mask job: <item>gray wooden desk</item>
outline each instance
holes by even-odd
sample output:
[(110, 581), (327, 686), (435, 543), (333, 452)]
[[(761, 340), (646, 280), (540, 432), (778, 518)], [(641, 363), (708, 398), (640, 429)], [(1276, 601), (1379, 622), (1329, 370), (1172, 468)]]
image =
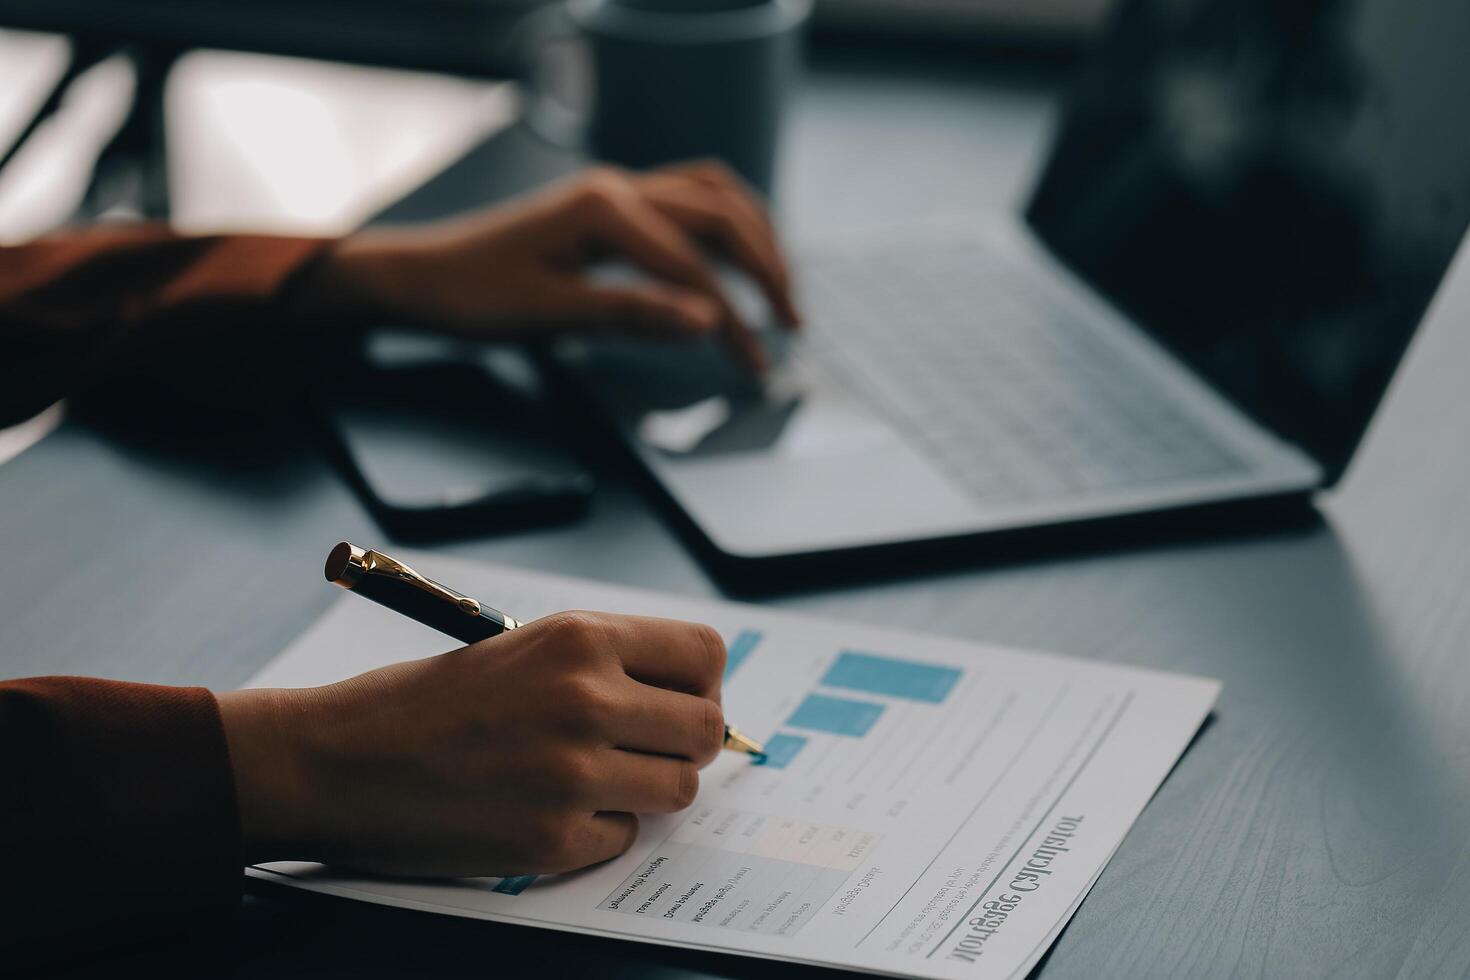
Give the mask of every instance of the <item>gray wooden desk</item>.
[[(992, 567), (809, 593), (777, 601), (790, 608), (1219, 677), (1226, 682), (1217, 713), (1152, 802), (1041, 970), (1046, 977), (1227, 975), (1463, 976), (1470, 968), (1470, 392), (1470, 263), (1420, 339), (1346, 485), (1321, 501), (1324, 524), (1303, 531)], [(302, 453), (228, 470), (110, 442), (70, 425), (0, 471), (0, 670), (11, 676), (55, 671), (229, 687), (256, 671), (334, 598), (317, 576), (323, 550), (338, 538), (381, 539), (353, 498), (321, 463)], [(1056, 76), (1033, 65), (826, 53), (800, 100), (779, 198), (792, 234), (1007, 205), (1019, 198), (1045, 143)], [(206, 951), (248, 976), (813, 976), (810, 970), (558, 936), (437, 917), (267, 896), (250, 898), (227, 936), (200, 939)], [(458, 554), (693, 594), (717, 590), (615, 468), (582, 525), (453, 545)], [(497, 138), (396, 211), (400, 217), (453, 209), (535, 182), (563, 163), (516, 132)], [(122, 959), (156, 966), (157, 951)]]

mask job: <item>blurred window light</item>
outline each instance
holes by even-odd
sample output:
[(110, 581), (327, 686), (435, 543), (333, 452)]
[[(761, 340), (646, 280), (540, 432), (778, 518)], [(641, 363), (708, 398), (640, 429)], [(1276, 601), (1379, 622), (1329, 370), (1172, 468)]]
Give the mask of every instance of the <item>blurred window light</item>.
[[(165, 92), (172, 222), (188, 232), (244, 231), (330, 235), (348, 232), (516, 117), (514, 91), (506, 84), (411, 71), (365, 67), (276, 56), (203, 51), (185, 55), (175, 67)], [(96, 159), (125, 119), (134, 93), (136, 75), (129, 61), (119, 55), (84, 72), (67, 91), (59, 109), (35, 130), (0, 174), (0, 243), (22, 243), (72, 220), (85, 197)], [(60, 36), (0, 29), (0, 146), (10, 146), (66, 68), (70, 44)]]
[[(96, 159), (123, 122), (131, 102), (136, 74), (127, 59), (120, 56), (104, 60), (77, 77), (57, 111), (42, 123), (0, 173), (0, 245), (22, 242), (62, 226), (74, 215), (85, 196)], [(7, 145), (39, 106), (62, 71), (67, 58), (67, 43), (60, 38), (0, 31), (0, 63), (5, 64), (5, 91), (0, 95)], [(5, 57), (15, 52), (15, 61)]]
[(351, 230), (516, 117), (515, 95), (508, 85), (419, 72), (364, 67), (277, 56), (204, 51), (182, 57), (171, 75), (166, 95), (170, 181), (174, 225), (196, 233), (238, 230), (292, 234), (340, 234)]
[(62, 36), (0, 29), (0, 75), (4, 82), (0, 95), (0, 147), (8, 147), (36, 109), (41, 105), (51, 87), (64, 71), (71, 46)]

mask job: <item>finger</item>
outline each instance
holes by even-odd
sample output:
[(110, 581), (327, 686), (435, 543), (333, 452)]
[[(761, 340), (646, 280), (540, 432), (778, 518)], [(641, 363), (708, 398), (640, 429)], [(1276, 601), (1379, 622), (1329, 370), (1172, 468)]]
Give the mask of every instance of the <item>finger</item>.
[(761, 230), (775, 255), (783, 290), (789, 302), (789, 325), (798, 326), (802, 318), (793, 298), (792, 276), (766, 201), (737, 174), (718, 160), (706, 160), (694, 162), (673, 168), (673, 175), (695, 182), (720, 199), (731, 212), (745, 215), (752, 225)]
[(626, 751), (619, 749), (607, 749), (598, 757), (597, 782), (591, 789), (595, 806), (601, 810), (624, 811), (631, 813), (668, 813), (682, 810), (694, 802), (699, 786), (698, 768), (688, 760)]
[(567, 317), (577, 321), (579, 326), (591, 325), (602, 326), (634, 336), (673, 340), (698, 338), (719, 330), (722, 314), (717, 304), (702, 294), (692, 290), (655, 283), (632, 285), (598, 285), (575, 280), (566, 285), (561, 294), (561, 303)]
[(719, 752), (724, 740), (724, 719), (719, 704), (711, 699), (643, 684), (629, 678), (627, 687), (625, 709), (615, 714), (608, 734), (615, 747), (626, 750), (683, 758), (702, 766), (713, 760)]
[(742, 365), (758, 378), (763, 378), (769, 370), (770, 360), (758, 338), (742, 318), (736, 316), (726, 321), (726, 328), (723, 333), (725, 345), (736, 362)]
[(652, 208), (630, 184), (613, 178), (590, 185), (584, 197), (591, 235), (598, 244), (616, 250), (650, 274), (667, 281), (695, 288), (710, 295), (712, 299), (725, 300), (714, 275), (695, 244), (675, 225)]
[(717, 159), (700, 159), (671, 165), (661, 168), (657, 172), (677, 175), (696, 181), (711, 189), (723, 191), (733, 191), (735, 196), (747, 202), (759, 221), (775, 232), (767, 210), (762, 204), (756, 192), (736, 173)]
[(564, 872), (575, 870), (612, 859), (626, 852), (637, 838), (638, 820), (634, 813), (610, 811), (590, 814), (575, 827), (563, 853), (556, 855), (554, 871)]
[(648, 272), (700, 290), (716, 302), (721, 310), (726, 343), (735, 358), (759, 375), (768, 368), (768, 359), (753, 332), (731, 303), (694, 244), (678, 226), (658, 212), (653, 206), (636, 195), (618, 196), (607, 214), (609, 234), (605, 244), (622, 250)]
[(730, 302), (696, 246), (681, 229), (635, 192), (622, 193), (604, 188), (594, 193), (590, 199), (594, 202), (592, 231), (600, 243), (625, 255), (648, 273), (674, 283), (696, 289), (718, 304), (722, 314), (726, 340), (736, 358), (758, 374), (767, 368), (767, 358), (753, 334)]
[(751, 214), (727, 201), (720, 195), (691, 184), (660, 183), (648, 185), (647, 196), (654, 206), (686, 230), (718, 244), (756, 281), (783, 322), (793, 326), (800, 318), (791, 294), (789, 275), (774, 238), (766, 227)]
[(770, 242), (776, 256), (784, 294), (789, 298), (789, 316), (783, 315), (790, 326), (798, 326), (802, 319), (793, 299), (792, 277), (784, 254), (779, 244), (775, 227), (768, 209), (758, 194), (740, 177), (718, 160), (700, 160), (663, 168), (646, 179), (656, 180), (664, 174), (696, 183), (722, 200), (730, 211), (746, 215), (753, 225), (761, 229)]
[(725, 645), (718, 633), (706, 625), (673, 620), (643, 617), (619, 617), (618, 625), (610, 634), (611, 652), (621, 661), (625, 674), (642, 683), (718, 701), (725, 660)]

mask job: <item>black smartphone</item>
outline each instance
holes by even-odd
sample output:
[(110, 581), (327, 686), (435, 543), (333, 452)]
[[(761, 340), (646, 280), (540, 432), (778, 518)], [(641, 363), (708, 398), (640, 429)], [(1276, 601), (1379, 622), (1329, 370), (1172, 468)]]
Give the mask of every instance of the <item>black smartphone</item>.
[(443, 539), (511, 531), (577, 519), (586, 512), (595, 484), (571, 453), (562, 418), (547, 401), (506, 385), (481, 364), (447, 362), (367, 369), (336, 385), (319, 400), (323, 437), (330, 456), (376, 520), (391, 536), (403, 540)]

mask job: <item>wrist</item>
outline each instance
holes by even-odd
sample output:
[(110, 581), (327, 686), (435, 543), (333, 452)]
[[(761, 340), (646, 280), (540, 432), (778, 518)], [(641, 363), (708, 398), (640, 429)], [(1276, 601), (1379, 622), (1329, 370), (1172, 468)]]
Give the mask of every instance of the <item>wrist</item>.
[(261, 689), (229, 692), (217, 695), (233, 773), (245, 860), (254, 863), (288, 859), (309, 860), (314, 856), (310, 798), (311, 781), (307, 773), (308, 752), (299, 734), (294, 703), (302, 691)]
[(299, 315), (309, 318), (327, 318), (355, 323), (383, 320), (413, 320), (414, 304), (409, 297), (413, 282), (411, 232), (401, 229), (366, 229), (339, 239), (325, 250), (301, 285), (296, 305)]

